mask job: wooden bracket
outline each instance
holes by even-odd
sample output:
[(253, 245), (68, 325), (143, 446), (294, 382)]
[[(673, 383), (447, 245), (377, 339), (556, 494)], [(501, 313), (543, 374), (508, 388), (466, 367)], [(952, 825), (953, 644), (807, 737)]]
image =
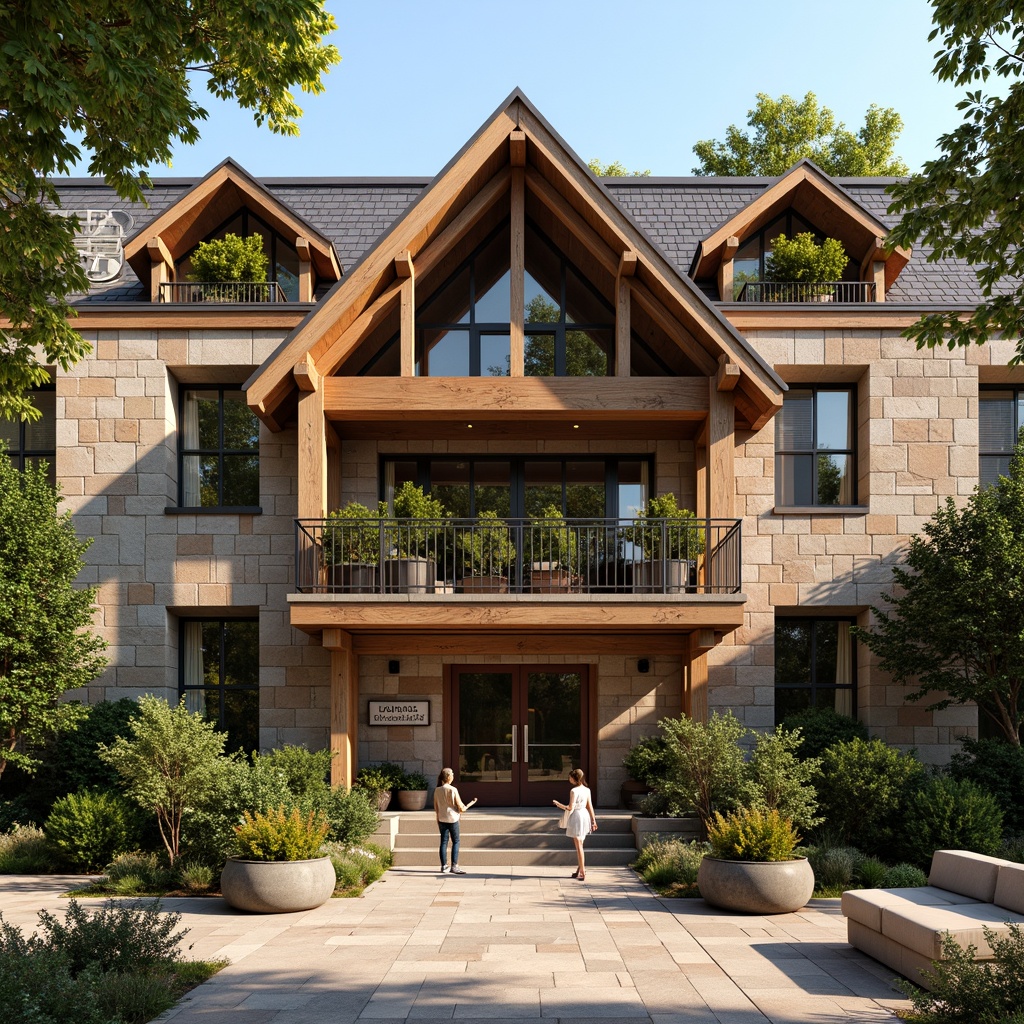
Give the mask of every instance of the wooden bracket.
[(691, 644), (691, 649), (698, 650), (707, 650), (713, 648), (719, 642), (714, 629), (704, 628), (693, 630)]
[(729, 361), (727, 356), (723, 355), (719, 359), (719, 363), (716, 380), (716, 386), (718, 391), (725, 392), (734, 390), (739, 382), (741, 375), (740, 367), (736, 364)]
[(306, 360), (296, 364), (293, 370), (293, 375), (300, 390), (306, 392), (313, 392), (317, 390), (321, 380), (321, 375), (310, 357)]
[(394, 262), (396, 274), (399, 278), (410, 278), (414, 276), (414, 271), (412, 258), (409, 250), (404, 250), (396, 256)]
[(519, 130), (515, 130), (510, 133), (509, 139), (510, 145), (510, 164), (514, 167), (526, 167), (526, 132)]
[(725, 240), (721, 258), (723, 262), (727, 262), (732, 261), (740, 245), (740, 239), (736, 236), (728, 236)]
[(881, 237), (876, 237), (868, 247), (860, 265), (860, 280), (865, 281), (869, 281), (873, 280), (873, 262), (880, 259), (885, 260), (884, 241)]
[(256, 410), (261, 419), (268, 427), (273, 432), (277, 433), (283, 431), (283, 425), (269, 409), (267, 404), (264, 400), (256, 405)]
[(322, 645), (325, 649), (348, 651), (352, 651), (352, 637), (350, 633), (339, 628), (331, 627), (323, 628), (322, 639)]
[(295, 239), (294, 247), (301, 261), (309, 262), (311, 260), (310, 249), (310, 243), (308, 239), (301, 236)]
[(173, 268), (174, 264), (174, 259), (166, 245), (160, 236), (147, 240), (146, 248), (152, 263), (164, 263)]
[(621, 254), (618, 269), (618, 275), (621, 277), (631, 277), (635, 276), (638, 264), (638, 258), (637, 253), (631, 250), (626, 250)]

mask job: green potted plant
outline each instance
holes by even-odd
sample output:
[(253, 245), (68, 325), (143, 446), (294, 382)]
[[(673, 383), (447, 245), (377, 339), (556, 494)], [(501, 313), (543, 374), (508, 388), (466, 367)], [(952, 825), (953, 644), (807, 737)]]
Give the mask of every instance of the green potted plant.
[(709, 904), (726, 909), (759, 914), (791, 913), (805, 906), (814, 890), (814, 873), (806, 857), (797, 856), (794, 851), (800, 839), (790, 819), (782, 817), (777, 810), (763, 811), (755, 807), (743, 807), (724, 817), (717, 811), (707, 829), (711, 853), (702, 861), (697, 882), (702, 896)]
[(200, 243), (192, 253), (189, 280), (205, 284), (201, 291), (204, 301), (269, 301), (270, 287), (266, 280), (270, 260), (264, 250), (264, 238), (257, 233), (244, 238), (228, 232), (223, 238)]
[(563, 514), (557, 506), (550, 504), (543, 509), (540, 516), (532, 520), (530, 553), (533, 559), (531, 567), (531, 590), (536, 593), (566, 593), (571, 591), (574, 570), (577, 564), (578, 548), (576, 531), (566, 524)]
[(445, 522), (449, 517), (442, 502), (425, 495), (421, 487), (405, 481), (394, 495), (393, 517), (385, 522), (385, 549), (387, 553), (383, 565), (385, 591), (391, 593), (434, 593), (437, 576), (437, 559), (439, 555), (446, 562), (445, 552), (451, 546), (452, 532), (450, 525)]
[(428, 780), (421, 772), (404, 772), (398, 786), (398, 800), (400, 810), (417, 811), (422, 810), (426, 807), (428, 788)]
[(649, 736), (638, 741), (628, 752), (623, 760), (623, 765), (630, 778), (623, 783), (620, 789), (620, 802), (628, 809), (636, 809), (643, 798), (665, 780), (667, 772), (668, 748), (666, 740), (659, 736)]
[(404, 775), (404, 771), (401, 766), (390, 762), (384, 762), (376, 765), (368, 765), (359, 769), (356, 779), (356, 785), (367, 792), (379, 811), (385, 811), (390, 804), (392, 791), (398, 788)]
[(484, 511), (478, 515), (476, 523), (460, 532), (458, 539), (460, 578), (459, 586), (462, 593), (506, 593), (508, 589), (508, 570), (516, 556), (516, 550), (508, 525), (493, 511)]
[(375, 512), (363, 504), (352, 501), (343, 508), (329, 512), (323, 531), (323, 561), (328, 583), (332, 590), (336, 587), (346, 593), (375, 593), (378, 589), (377, 569), (382, 546), (381, 521), (383, 502)]
[(221, 875), (221, 893), (226, 902), (234, 908), (261, 913), (285, 913), (312, 909), (325, 903), (334, 891), (336, 876), (330, 857), (320, 854), (330, 826), (325, 816), (311, 810), (306, 816), (296, 808), (279, 807), (256, 813), (245, 812), (243, 822), (235, 828), (235, 853), (228, 857)]
[(698, 521), (693, 511), (679, 508), (675, 494), (670, 492), (649, 499), (646, 509), (640, 511), (632, 526), (626, 531), (628, 539), (642, 551), (643, 559), (634, 569), (634, 590), (639, 592), (675, 594), (684, 592), (691, 587), (697, 559), (705, 550), (705, 530), (696, 525)]
[[(811, 232), (802, 232), (789, 239), (783, 233), (772, 240), (772, 250), (765, 258), (764, 280), (779, 285), (768, 293), (771, 301), (830, 301), (834, 292), (831, 285), (839, 281), (849, 261), (841, 242), (833, 238), (827, 238), (819, 245)], [(827, 287), (812, 287), (815, 285), (827, 285)], [(795, 285), (791, 289), (785, 285)]]

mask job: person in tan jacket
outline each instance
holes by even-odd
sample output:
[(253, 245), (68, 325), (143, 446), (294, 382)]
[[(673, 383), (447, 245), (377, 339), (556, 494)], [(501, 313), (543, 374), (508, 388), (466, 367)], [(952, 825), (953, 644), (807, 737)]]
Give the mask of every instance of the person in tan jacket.
[(435, 813), (440, 833), (440, 847), (439, 851), (442, 874), (449, 871), (447, 856), (449, 838), (451, 839), (452, 849), (450, 870), (452, 874), (464, 874), (458, 863), (460, 839), (460, 816), (477, 802), (475, 798), (467, 804), (463, 803), (456, 787), (452, 785), (454, 774), (451, 768), (445, 767), (439, 774), (433, 800)]

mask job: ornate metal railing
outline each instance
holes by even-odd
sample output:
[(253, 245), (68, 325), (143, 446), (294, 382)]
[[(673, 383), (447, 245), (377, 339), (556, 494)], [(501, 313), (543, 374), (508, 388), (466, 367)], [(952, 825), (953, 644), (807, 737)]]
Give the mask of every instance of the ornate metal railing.
[(871, 282), (822, 282), (818, 283), (796, 282), (751, 282), (744, 283), (737, 301), (746, 302), (815, 303), (827, 302), (848, 303), (875, 302), (875, 284)]
[(454, 519), (339, 518), (296, 521), (296, 587), (302, 593), (349, 594), (440, 593), (455, 594), (552, 594), (561, 593), (732, 594), (740, 591), (741, 549), (740, 521), (729, 519)]
[(160, 284), (159, 302), (176, 303), (270, 303), (287, 301), (285, 293), (277, 282), (173, 282)]

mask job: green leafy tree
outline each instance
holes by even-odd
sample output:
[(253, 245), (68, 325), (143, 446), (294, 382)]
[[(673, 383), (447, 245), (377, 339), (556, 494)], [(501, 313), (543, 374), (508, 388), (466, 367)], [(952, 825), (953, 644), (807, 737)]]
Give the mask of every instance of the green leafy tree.
[(772, 282), (805, 282), (814, 283), (839, 281), (849, 261), (842, 243), (835, 238), (827, 238), (819, 245), (812, 232), (801, 232), (789, 240), (783, 232), (772, 241), (772, 250), (765, 258), (765, 280)]
[(47, 482), (45, 467), (29, 465), (22, 474), (15, 469), (5, 452), (0, 448), (0, 777), (9, 763), (31, 773), (42, 762), (31, 752), (56, 731), (73, 728), (84, 713), (80, 704), (59, 701), (64, 692), (88, 685), (105, 667), (104, 642), (91, 631), (95, 588), (76, 588), (73, 584), (83, 565), (82, 556), (92, 541), (77, 539), (69, 512), (58, 512), (59, 492)]
[(117, 771), (121, 779), (124, 793), (141, 807), (154, 813), (172, 867), (180, 850), (182, 819), (188, 810), (202, 807), (221, 793), (231, 769), (232, 758), (224, 756), (225, 735), (199, 714), (188, 711), (183, 701), (173, 708), (163, 698), (147, 695), (139, 700), (139, 715), (131, 722), (132, 738), (118, 737), (111, 746), (99, 745), (99, 756)]
[(725, 141), (701, 140), (692, 148), (701, 164), (692, 171), (698, 175), (738, 176), (780, 176), (802, 159), (809, 159), (832, 176), (899, 176), (909, 173), (906, 164), (893, 153), (904, 124), (895, 109), (870, 105), (863, 125), (855, 135), (837, 120), (832, 110), (819, 104), (814, 92), (808, 92), (800, 102), (785, 94), (776, 99), (758, 92), (756, 106), (748, 112), (749, 133), (734, 125), (727, 127)]
[(279, 0), (272, 4), (251, 4), (237, 0), (170, 2), (156, 6), (136, 0), (119, 0), (99, 5), (78, 0), (50, 0), (44, 3), (10, 3), (0, 6), (0, 90), (3, 112), (0, 122), (0, 318), (9, 322), (0, 347), (0, 416), (36, 418), (25, 391), (47, 381), (46, 365), (68, 369), (91, 349), (67, 321), (75, 314), (68, 298), (89, 286), (73, 244), (76, 221), (58, 213), (59, 199), (50, 176), (69, 173), (87, 152), (89, 174), (104, 175), (120, 197), (140, 201), (150, 180), (140, 169), (156, 162), (169, 163), (175, 142), (194, 144), (199, 138), (198, 123), (208, 115), (192, 95), (192, 73), (205, 73), (208, 91), (220, 99), (232, 99), (277, 134), (295, 135), (301, 111), (289, 90), (296, 85), (313, 95), (323, 91), (322, 77), (340, 58), (335, 47), (322, 41), (337, 25), (320, 0)]
[(258, 282), (266, 280), (269, 263), (269, 258), (264, 250), (264, 238), (257, 233), (244, 238), (228, 232), (223, 238), (200, 242), (191, 255), (192, 272), (190, 278), (195, 281), (206, 282), (233, 282), (237, 281)]
[(617, 160), (603, 165), (600, 160), (595, 157), (588, 161), (588, 167), (597, 177), (647, 177), (651, 175), (650, 169), (640, 170), (628, 170), (624, 164)]
[(823, 820), (816, 815), (817, 799), (814, 781), (820, 766), (820, 759), (812, 757), (801, 759), (797, 754), (803, 742), (799, 730), (789, 731), (780, 726), (771, 733), (761, 733), (757, 735), (754, 749), (746, 766), (746, 772), (756, 795), (751, 802), (753, 807), (766, 811), (775, 811), (805, 832)]
[[(930, 41), (942, 37), (933, 72), (939, 80), (968, 88), (958, 106), (964, 122), (937, 140), (939, 155), (904, 183), (893, 186), (890, 212), (903, 215), (889, 235), (889, 245), (920, 245), (930, 262), (956, 257), (972, 264), (984, 297), (968, 318), (959, 312), (926, 314), (903, 333), (922, 346), (946, 345), (950, 348), (980, 344), (997, 335), (1017, 340), (1017, 362), (1024, 353), (1024, 247), (1021, 243), (1024, 215), (1019, 183), (1024, 175), (1024, 150), (1019, 139), (1024, 116), (1024, 12), (1019, 4), (993, 0), (931, 0), (934, 11)], [(989, 94), (982, 86), (991, 79), (1002, 80), (997, 94)]]
[(923, 535), (913, 536), (904, 565), (893, 568), (894, 595), (882, 595), (889, 611), (872, 608), (877, 620), (874, 629), (855, 631), (897, 683), (918, 688), (907, 696), (911, 702), (929, 698), (928, 710), (939, 710), (955, 704), (974, 704), (997, 725), (1007, 740), (1019, 747), (1024, 701), (1024, 551), (1024, 439), (1020, 439), (1011, 460), (1010, 473), (991, 487), (976, 490), (961, 510), (950, 497), (925, 526)]

